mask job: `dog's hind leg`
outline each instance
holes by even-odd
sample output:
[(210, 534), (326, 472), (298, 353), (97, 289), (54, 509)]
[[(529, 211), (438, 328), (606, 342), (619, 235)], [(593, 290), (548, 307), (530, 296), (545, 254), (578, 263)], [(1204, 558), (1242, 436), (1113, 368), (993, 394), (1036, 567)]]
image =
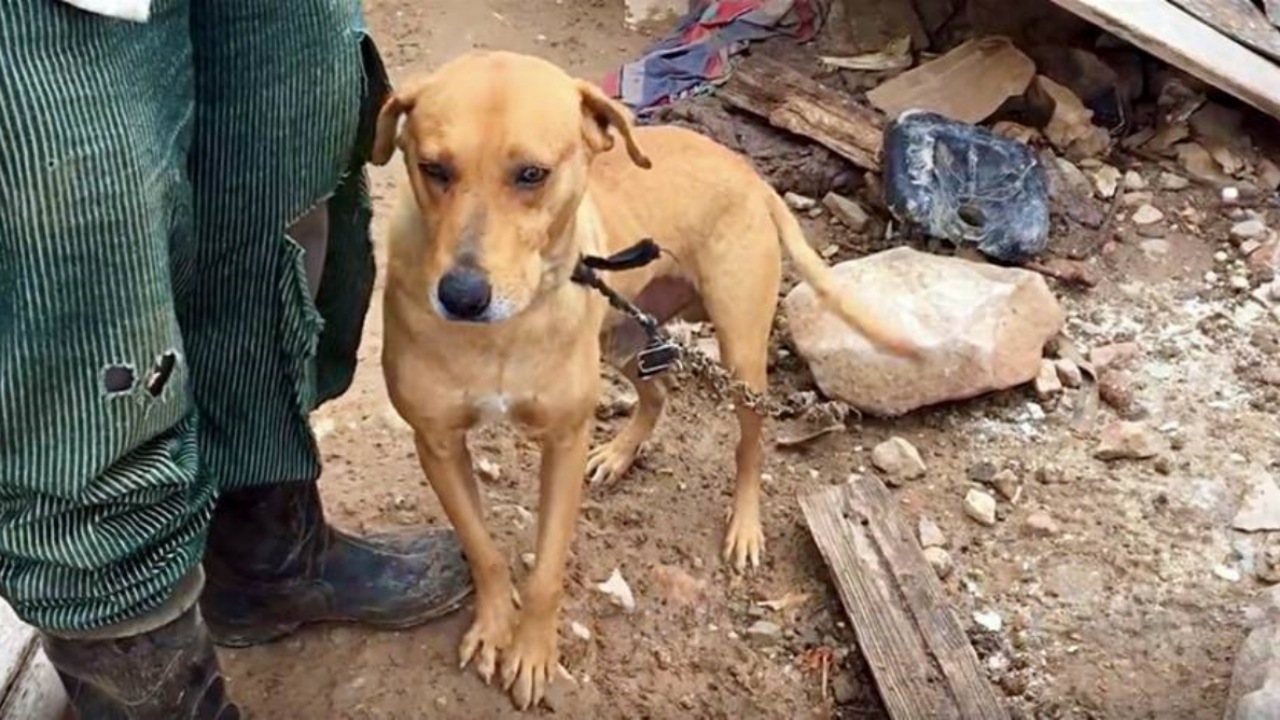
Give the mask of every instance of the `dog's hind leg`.
[(642, 380), (638, 377), (636, 363), (634, 359), (621, 368), (622, 374), (629, 380), (637, 392), (638, 399), (637, 408), (621, 431), (605, 444), (594, 448), (589, 455), (587, 473), (592, 484), (613, 482), (626, 473), (631, 467), (643, 444), (651, 435), (662, 413), (666, 400), (666, 391), (661, 379)]
[[(604, 356), (626, 377), (636, 390), (638, 398), (636, 411), (618, 434), (607, 443), (592, 450), (589, 456), (587, 473), (592, 484), (616, 481), (629, 470), (645, 442), (651, 436), (664, 409), (667, 394), (662, 379), (641, 380), (638, 376), (636, 355), (647, 345), (648, 337), (640, 324), (630, 318), (618, 321), (605, 336)], [(695, 312), (701, 310), (696, 290), (688, 280), (668, 276), (652, 279), (634, 300), (636, 306), (662, 323), (687, 312)]]
[[(710, 318), (715, 326), (722, 362), (735, 378), (755, 392), (764, 393), (767, 389), (767, 368), (769, 336), (776, 311), (776, 297), (780, 278), (775, 259), (772, 264), (758, 261), (731, 277), (710, 278), (705, 282), (703, 298)], [(723, 548), (723, 558), (741, 571), (749, 564), (758, 567), (765, 542), (761, 522), (761, 479), (764, 457), (763, 430), (764, 418), (760, 411), (745, 407), (735, 397), (735, 411), (739, 426), (739, 439), (735, 453), (736, 465), (735, 491)]]

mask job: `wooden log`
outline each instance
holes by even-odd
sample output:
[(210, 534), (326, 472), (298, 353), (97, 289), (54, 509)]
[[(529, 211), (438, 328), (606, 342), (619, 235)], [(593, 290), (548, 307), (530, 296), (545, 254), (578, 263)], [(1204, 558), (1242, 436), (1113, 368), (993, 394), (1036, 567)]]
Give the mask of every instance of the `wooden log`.
[(934, 571), (925, 559), (909, 525), (903, 522), (885, 485), (872, 477), (819, 491), (799, 499), (807, 524), (831, 573), (861, 650), (868, 661), (888, 713), (897, 720), (1007, 720), (1009, 716), (982, 672), (977, 655), (949, 607)]
[(858, 167), (869, 170), (880, 170), (879, 155), (883, 138), (884, 120), (875, 110), (857, 103), (842, 93), (824, 86), (782, 63), (763, 56), (752, 56), (736, 66), (729, 80), (718, 92), (718, 96), (730, 106), (761, 117), (775, 127), (811, 139), (845, 158)]

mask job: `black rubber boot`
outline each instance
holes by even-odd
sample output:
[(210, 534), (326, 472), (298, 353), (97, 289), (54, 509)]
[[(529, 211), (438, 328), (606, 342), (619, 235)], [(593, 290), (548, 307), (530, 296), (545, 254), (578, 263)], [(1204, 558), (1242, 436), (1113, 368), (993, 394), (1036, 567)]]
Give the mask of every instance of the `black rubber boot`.
[(42, 634), (44, 651), (59, 673), (76, 716), (84, 720), (240, 720), (240, 710), (229, 701), (212, 642), (194, 604), (175, 620), (157, 629), (127, 637), (104, 639), (68, 638)]
[(211, 527), (204, 563), (207, 579), (200, 603), (216, 644), (241, 648), (277, 640), (303, 625), (318, 622), (354, 622), (387, 629), (401, 629), (421, 624), (459, 609), (473, 590), (470, 573), (454, 533), (444, 529), (355, 537), (331, 528), (326, 522), (315, 483), (301, 482), (228, 492), (220, 498)]

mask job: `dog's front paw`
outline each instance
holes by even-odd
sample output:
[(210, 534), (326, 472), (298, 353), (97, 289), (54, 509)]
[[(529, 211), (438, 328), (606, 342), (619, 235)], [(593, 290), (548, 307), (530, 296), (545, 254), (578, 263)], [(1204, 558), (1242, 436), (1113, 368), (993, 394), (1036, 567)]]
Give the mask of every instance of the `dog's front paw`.
[(497, 668), (498, 658), (511, 644), (517, 617), (517, 610), (509, 595), (491, 601), (477, 602), (473, 623), (463, 638), (459, 648), (460, 668), (465, 668), (475, 658), (477, 672), (487, 684), (491, 682)]
[(758, 568), (764, 547), (764, 538), (758, 505), (746, 503), (740, 503), (729, 513), (728, 528), (725, 538), (722, 554), (723, 559), (727, 562), (731, 562), (736, 570), (744, 571), (749, 561), (753, 568)]
[(537, 706), (545, 696), (548, 687), (554, 678), (558, 660), (557, 636), (554, 623), (528, 621), (528, 615), (517, 629), (511, 645), (502, 653), (502, 681), (516, 707), (522, 711)]

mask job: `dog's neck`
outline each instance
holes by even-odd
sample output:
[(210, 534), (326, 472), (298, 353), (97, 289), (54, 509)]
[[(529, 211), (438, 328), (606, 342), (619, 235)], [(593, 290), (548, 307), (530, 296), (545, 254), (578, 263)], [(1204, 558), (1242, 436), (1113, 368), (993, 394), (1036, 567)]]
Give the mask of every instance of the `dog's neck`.
[(599, 212), (588, 193), (581, 200), (576, 211), (566, 225), (564, 232), (566, 241), (559, 244), (554, 254), (545, 258), (542, 282), (544, 291), (555, 291), (568, 286), (579, 258), (585, 255), (599, 255), (604, 246), (603, 227)]

